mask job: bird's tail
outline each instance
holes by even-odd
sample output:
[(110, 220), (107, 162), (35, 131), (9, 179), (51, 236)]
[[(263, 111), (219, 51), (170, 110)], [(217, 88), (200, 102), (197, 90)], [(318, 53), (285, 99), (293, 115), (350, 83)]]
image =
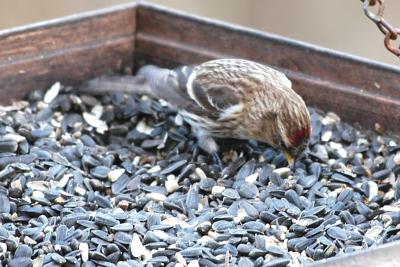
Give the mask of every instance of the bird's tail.
[(152, 95), (157, 98), (161, 98), (166, 100), (171, 101), (178, 92), (179, 85), (175, 71), (163, 68), (158, 67), (153, 65), (146, 65), (139, 69), (137, 73), (137, 77), (141, 77), (145, 79), (148, 86), (151, 90)]
[(164, 69), (152, 65), (148, 65), (140, 68), (136, 76), (102, 76), (88, 81), (79, 86), (78, 92), (93, 95), (103, 95), (112, 92), (123, 92), (129, 94), (142, 94), (160, 98), (159, 87), (165, 87), (166, 74), (167, 76), (170, 70)]
[(78, 88), (78, 92), (94, 95), (103, 95), (112, 92), (124, 92), (128, 94), (138, 94), (147, 95), (154, 98), (163, 99), (178, 109), (186, 109), (191, 102), (190, 98), (188, 98), (185, 88), (187, 78), (190, 72), (182, 70), (191, 70), (188, 68), (184, 69), (180, 68), (173, 70), (162, 68), (152, 65), (146, 65), (139, 69), (136, 76), (105, 76), (91, 80), (85, 83)]
[(80, 85), (77, 92), (92, 95), (103, 95), (107, 94), (111, 92), (124, 92), (128, 94), (144, 94), (148, 95), (151, 91), (149, 88), (147, 83), (143, 77), (133, 76), (103, 76), (90, 80)]

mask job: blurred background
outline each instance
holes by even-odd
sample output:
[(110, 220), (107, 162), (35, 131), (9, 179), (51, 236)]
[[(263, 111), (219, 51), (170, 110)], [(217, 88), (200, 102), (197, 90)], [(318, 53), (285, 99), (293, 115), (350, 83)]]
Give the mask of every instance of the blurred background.
[[(333, 1), (323, 0), (194, 0), (187, 1), (178, 0), (151, 0), (151, 2), (192, 13), (217, 19), (273, 33), (329, 48), (399, 66), (400, 60), (386, 50), (383, 44), (384, 37), (374, 24), (365, 17), (362, 10), (362, 4), (360, 0), (337, 0)], [(63, 16), (118, 4), (132, 2), (127, 0), (0, 0), (0, 29), (5, 29), (26, 24), (42, 21)], [(394, 26), (400, 27), (400, 0), (386, 0), (385, 18)]]

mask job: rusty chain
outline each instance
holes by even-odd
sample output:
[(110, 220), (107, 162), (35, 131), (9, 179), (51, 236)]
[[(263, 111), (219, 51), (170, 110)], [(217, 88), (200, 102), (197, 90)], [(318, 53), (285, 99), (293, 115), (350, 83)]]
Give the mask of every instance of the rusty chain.
[[(400, 28), (394, 27), (387, 21), (383, 17), (384, 11), (385, 9), (384, 0), (361, 0), (363, 3), (363, 10), (365, 14), (369, 19), (375, 23), (381, 32), (385, 35), (384, 42), (386, 48), (392, 53), (398, 57), (400, 57), (400, 46), (396, 48), (393, 42), (400, 34)], [(369, 10), (369, 6), (374, 6), (378, 4), (378, 10), (376, 14)]]

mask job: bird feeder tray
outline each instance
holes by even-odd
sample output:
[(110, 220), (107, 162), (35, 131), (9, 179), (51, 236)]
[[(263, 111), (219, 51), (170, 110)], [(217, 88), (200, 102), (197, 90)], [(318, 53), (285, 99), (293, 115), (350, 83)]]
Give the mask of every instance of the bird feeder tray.
[[(120, 72), (127, 67), (135, 69), (149, 63), (170, 67), (182, 64), (198, 63), (215, 58), (245, 58), (269, 65), (285, 73), (293, 81), (293, 87), (305, 100), (308, 105), (335, 112), (346, 122), (358, 124), (365, 129), (383, 129), (390, 135), (400, 137), (400, 68), (376, 62), (271, 34), (184, 13), (154, 5), (141, 3), (129, 4), (71, 16), (46, 22), (0, 31), (0, 104), (5, 105), (23, 98), (29, 91), (40, 88), (49, 88), (56, 80), (66, 85), (75, 85), (102, 74)], [(385, 263), (394, 267), (400, 260), (400, 242), (393, 242), (388, 244), (314, 263), (318, 266), (379, 266)]]

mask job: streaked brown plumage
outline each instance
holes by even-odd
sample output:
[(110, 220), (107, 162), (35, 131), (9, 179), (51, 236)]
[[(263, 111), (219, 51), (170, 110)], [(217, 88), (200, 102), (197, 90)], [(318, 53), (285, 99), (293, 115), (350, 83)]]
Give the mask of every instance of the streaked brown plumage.
[(251, 61), (239, 59), (219, 59), (192, 66), (185, 66), (172, 70), (164, 69), (150, 65), (142, 67), (138, 72), (136, 77), (107, 77), (92, 81), (86, 87), (97, 91), (118, 90), (148, 94), (154, 97), (164, 99), (176, 108), (193, 128), (197, 136), (200, 147), (212, 154), (217, 153), (218, 147), (212, 137), (225, 137), (241, 139), (253, 139), (267, 143), (276, 148), (283, 150), (290, 163), (301, 154), (307, 145), (311, 134), (310, 115), (302, 98), (292, 90), (291, 83), (284, 74), (269, 67)]

